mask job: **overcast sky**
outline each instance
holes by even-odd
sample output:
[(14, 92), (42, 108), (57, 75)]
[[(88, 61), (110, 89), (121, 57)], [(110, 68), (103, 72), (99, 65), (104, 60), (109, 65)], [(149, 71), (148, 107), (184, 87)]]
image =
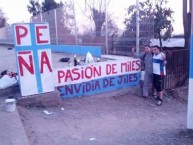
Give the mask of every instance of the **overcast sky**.
[[(29, 1), (27, 0), (0, 0), (0, 7), (3, 11), (8, 19), (9, 24), (10, 23), (23, 22), (28, 22), (30, 18), (30, 15), (28, 11), (27, 10), (27, 6), (29, 3)], [(116, 20), (116, 22), (119, 28), (123, 28), (124, 26), (122, 23), (124, 19), (124, 16), (126, 12), (125, 9), (128, 8), (129, 5), (135, 4), (135, 1), (137, 0), (111, 0), (110, 4), (108, 7), (108, 11), (109, 9), (110, 13), (113, 13), (113, 16)], [(184, 0), (169, 0), (169, 2), (168, 6), (171, 7), (174, 12), (175, 12), (173, 16), (175, 21), (173, 25), (174, 27), (174, 33), (177, 34), (183, 33), (182, 16), (182, 1)], [(80, 7), (84, 8), (84, 1), (86, 0), (74, 0), (75, 2), (75, 7), (76, 11), (80, 11)], [(78, 23), (79, 23), (79, 12), (77, 12), (76, 15)], [(54, 0), (58, 2), (61, 0), (59, 0)], [(62, 0), (62, 1), (66, 1), (64, 0)]]

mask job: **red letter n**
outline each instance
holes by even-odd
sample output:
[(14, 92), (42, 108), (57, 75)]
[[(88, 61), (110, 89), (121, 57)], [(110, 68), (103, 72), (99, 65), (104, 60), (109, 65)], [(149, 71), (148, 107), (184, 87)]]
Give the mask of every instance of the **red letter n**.
[(20, 71), (21, 76), (24, 76), (24, 71), (23, 67), (24, 67), (32, 74), (34, 74), (34, 69), (32, 55), (29, 55), (29, 65), (22, 56), (18, 56), (19, 69)]

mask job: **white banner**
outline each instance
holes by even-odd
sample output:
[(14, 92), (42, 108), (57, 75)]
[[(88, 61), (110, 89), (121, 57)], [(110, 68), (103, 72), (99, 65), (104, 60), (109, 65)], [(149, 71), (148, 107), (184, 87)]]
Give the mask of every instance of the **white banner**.
[(70, 84), (75, 84), (85, 82), (92, 80), (98, 79), (106, 77), (122, 75), (127, 74), (136, 73), (140, 71), (140, 60), (138, 59), (134, 59), (130, 60), (120, 60), (103, 62), (90, 64), (89, 65), (73, 67), (69, 67), (58, 69), (54, 71), (54, 76), (55, 86), (62, 86)]

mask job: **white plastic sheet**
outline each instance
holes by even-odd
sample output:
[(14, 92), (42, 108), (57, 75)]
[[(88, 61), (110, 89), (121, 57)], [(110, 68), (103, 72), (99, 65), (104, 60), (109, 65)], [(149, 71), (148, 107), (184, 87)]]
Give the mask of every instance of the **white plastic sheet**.
[(94, 63), (94, 59), (91, 53), (89, 52), (87, 52), (86, 57), (85, 63), (87, 64), (92, 63)]
[(1, 78), (0, 79), (0, 89), (5, 89), (9, 87), (18, 83), (17, 78), (8, 76), (9, 75), (5, 75)]

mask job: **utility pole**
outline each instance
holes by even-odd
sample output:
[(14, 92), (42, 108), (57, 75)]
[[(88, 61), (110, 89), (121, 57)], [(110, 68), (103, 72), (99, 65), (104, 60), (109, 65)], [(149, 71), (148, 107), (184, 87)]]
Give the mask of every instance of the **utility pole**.
[(140, 32), (139, 27), (139, 0), (136, 0), (136, 53), (139, 53), (139, 30)]
[(108, 20), (107, 15), (107, 2), (106, 1), (108, 0), (105, 0), (105, 43), (106, 53), (108, 56), (108, 24), (107, 21), (108, 23), (107, 18)]
[(75, 31), (75, 40), (76, 46), (78, 44), (77, 39), (77, 28), (76, 15), (75, 8), (75, 4), (74, 0), (73, 1), (73, 11), (74, 19), (74, 23), (75, 27), (74, 25), (75, 29), (74, 27)]
[[(55, 29), (56, 41), (57, 46), (58, 44), (58, 32), (57, 19), (57, 13), (55, 8), (54, 11), (54, 15), (55, 25)], [(41, 16), (41, 18), (42, 18), (42, 17)]]

